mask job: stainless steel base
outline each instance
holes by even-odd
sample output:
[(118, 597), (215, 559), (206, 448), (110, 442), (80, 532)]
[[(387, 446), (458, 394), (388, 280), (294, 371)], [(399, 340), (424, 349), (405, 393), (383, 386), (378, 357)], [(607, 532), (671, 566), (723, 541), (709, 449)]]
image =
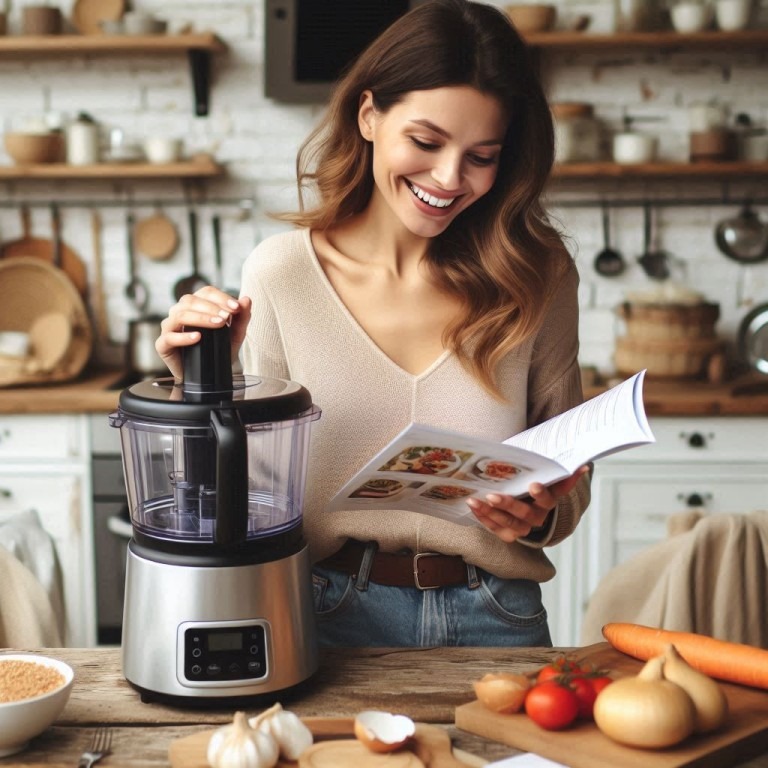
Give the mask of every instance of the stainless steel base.
[[(308, 679), (317, 669), (318, 657), (308, 551), (305, 547), (295, 555), (268, 563), (234, 567), (192, 567), (158, 563), (138, 556), (129, 548), (127, 562), (122, 644), (123, 673), (129, 682), (144, 693), (170, 697), (210, 699), (240, 697), (247, 698), (289, 689)], [(184, 670), (190, 666), (184, 639), (190, 628), (213, 633), (237, 632), (240, 627), (253, 625), (264, 628), (265, 666), (258, 679), (210, 680), (204, 674), (193, 680)]]

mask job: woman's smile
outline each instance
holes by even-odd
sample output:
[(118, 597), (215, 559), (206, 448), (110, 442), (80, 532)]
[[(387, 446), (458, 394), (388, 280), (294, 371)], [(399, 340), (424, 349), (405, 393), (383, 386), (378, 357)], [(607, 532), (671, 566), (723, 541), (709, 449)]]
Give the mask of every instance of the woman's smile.
[(441, 209), (445, 209), (452, 205), (458, 196), (446, 197), (441, 197), (436, 194), (433, 194), (406, 179), (407, 184), (417, 199), (425, 205), (429, 209), (437, 209), (438, 213)]

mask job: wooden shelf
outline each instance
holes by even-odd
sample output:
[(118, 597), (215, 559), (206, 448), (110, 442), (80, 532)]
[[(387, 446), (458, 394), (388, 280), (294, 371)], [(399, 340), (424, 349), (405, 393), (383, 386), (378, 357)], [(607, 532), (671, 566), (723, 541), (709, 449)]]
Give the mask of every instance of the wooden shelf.
[(0, 166), (0, 181), (27, 180), (83, 180), (136, 179), (209, 178), (221, 175), (224, 171), (223, 166), (212, 160), (197, 160), (163, 164), (135, 163), (101, 163), (85, 166), (75, 166), (65, 163), (59, 163), (28, 165)]
[(209, 110), (210, 76), (210, 60), (212, 55), (226, 50), (225, 44), (213, 32), (175, 35), (66, 35), (28, 36), (22, 35), (0, 36), (0, 58), (87, 55), (111, 55), (130, 54), (138, 56), (152, 54), (187, 54), (194, 91), (195, 115), (206, 116)]
[(552, 174), (553, 178), (570, 179), (601, 178), (727, 178), (738, 179), (746, 177), (757, 177), (768, 176), (768, 162), (759, 163), (738, 161), (730, 162), (698, 162), (694, 163), (662, 162), (650, 164), (627, 165), (607, 162), (601, 162), (560, 164), (555, 166)]
[(619, 33), (613, 34), (590, 34), (586, 32), (571, 32), (567, 31), (530, 34), (524, 37), (530, 46), (537, 48), (555, 50), (568, 50), (597, 51), (609, 49), (654, 49), (658, 50), (723, 49), (745, 48), (764, 49), (768, 44), (768, 29), (755, 29), (732, 32), (712, 31), (685, 34), (671, 31)]
[(48, 54), (52, 55), (73, 54), (99, 54), (146, 53), (171, 54), (193, 50), (206, 51), (210, 53), (222, 52), (227, 49), (222, 40), (212, 33), (197, 33), (176, 35), (57, 35), (35, 36), (17, 35), (0, 37), (0, 56), (16, 55), (21, 56)]

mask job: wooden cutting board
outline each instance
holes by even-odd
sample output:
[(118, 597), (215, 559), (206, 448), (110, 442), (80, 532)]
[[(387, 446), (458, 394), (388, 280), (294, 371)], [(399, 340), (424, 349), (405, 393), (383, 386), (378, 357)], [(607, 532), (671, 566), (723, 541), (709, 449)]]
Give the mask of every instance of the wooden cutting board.
[[(741, 686), (721, 683), (729, 704), (729, 717), (725, 727), (717, 733), (692, 737), (676, 747), (663, 750), (641, 750), (622, 746), (603, 735), (593, 723), (580, 723), (564, 731), (554, 732), (542, 729), (523, 713), (502, 715), (489, 711), (476, 700), (456, 708), (455, 721), (458, 728), (519, 749), (535, 753), (573, 768), (732, 768), (742, 761), (768, 751), (768, 692)], [(617, 651), (605, 642), (584, 648), (575, 655), (579, 658), (613, 672), (615, 677), (636, 674), (644, 664)]]
[[(449, 734), (439, 727), (420, 723), (416, 723), (416, 733), (411, 747), (388, 755), (378, 755), (370, 751), (354, 738), (354, 718), (334, 718), (308, 717), (303, 719), (312, 732), (316, 743), (301, 756), (300, 762), (280, 761), (277, 768), (377, 768), (384, 765), (393, 768), (467, 768), (468, 763), (464, 763), (453, 756)], [(210, 768), (206, 756), (208, 742), (216, 729), (211, 729), (172, 741), (169, 750), (169, 761), (172, 768)]]

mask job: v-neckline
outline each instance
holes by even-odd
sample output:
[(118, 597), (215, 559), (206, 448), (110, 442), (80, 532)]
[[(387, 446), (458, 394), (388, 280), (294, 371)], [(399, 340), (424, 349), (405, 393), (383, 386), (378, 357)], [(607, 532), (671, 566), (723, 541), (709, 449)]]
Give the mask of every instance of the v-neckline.
[(429, 365), (422, 371), (416, 374), (410, 372), (394, 361), (373, 339), (363, 327), (341, 298), (323, 269), (311, 239), (311, 232), (308, 228), (303, 233), (305, 244), (313, 266), (317, 273), (320, 280), (336, 305), (354, 329), (366, 342), (386, 363), (402, 375), (407, 377), (414, 381), (418, 381), (427, 377), (450, 357), (451, 351), (446, 349)]

